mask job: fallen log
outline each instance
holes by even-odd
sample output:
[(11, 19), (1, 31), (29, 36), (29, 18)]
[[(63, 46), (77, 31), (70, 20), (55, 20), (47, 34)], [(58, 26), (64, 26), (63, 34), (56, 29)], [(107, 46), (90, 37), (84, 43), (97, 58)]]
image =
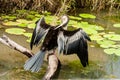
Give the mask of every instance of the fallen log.
[(33, 53), (31, 51), (24, 47), (18, 44), (12, 40), (10, 39), (5, 35), (4, 35), (0, 38), (0, 42), (13, 49), (18, 51), (22, 53), (28, 57), (29, 57), (29, 58), (33, 56)]
[[(45, 76), (42, 78), (45, 80), (49, 80), (55, 77), (57, 76), (55, 75), (59, 75), (60, 67), (61, 65), (59, 60), (55, 54), (56, 53), (50, 53), (52, 54), (48, 54), (47, 58), (48, 56), (48, 66)], [(0, 36), (0, 42), (9, 47), (20, 52), (25, 55), (29, 58), (33, 56), (34, 55), (31, 51), (24, 47), (18, 44), (9, 38), (5, 35), (4, 34), (1, 38)]]

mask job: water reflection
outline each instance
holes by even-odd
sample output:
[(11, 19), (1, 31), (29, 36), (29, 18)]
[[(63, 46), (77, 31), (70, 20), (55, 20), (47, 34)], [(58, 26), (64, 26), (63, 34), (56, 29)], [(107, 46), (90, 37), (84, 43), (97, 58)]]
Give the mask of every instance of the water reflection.
[(120, 78), (120, 68), (119, 70), (120, 64), (120, 57), (119, 57), (114, 54), (110, 55), (109, 56), (109, 60), (107, 64), (106, 65), (106, 71), (108, 74), (109, 75), (105, 77), (107, 77), (110, 78), (108, 77)]

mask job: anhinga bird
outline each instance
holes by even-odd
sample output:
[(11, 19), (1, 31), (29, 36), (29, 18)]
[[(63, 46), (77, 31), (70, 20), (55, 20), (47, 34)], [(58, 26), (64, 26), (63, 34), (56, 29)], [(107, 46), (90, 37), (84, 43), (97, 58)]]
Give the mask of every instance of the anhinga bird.
[(69, 21), (69, 19), (67, 15), (64, 15), (62, 18), (62, 22), (61, 24), (57, 26), (53, 26), (46, 24), (45, 19), (44, 21), (44, 17), (43, 17), (36, 22), (36, 26), (33, 32), (33, 33), (30, 45), (30, 46), (32, 50), (33, 45), (38, 45), (42, 38), (44, 39), (41, 47), (39, 52), (38, 52), (32, 57), (28, 60), (26, 62), (24, 66), (24, 69), (27, 70), (31, 70), (33, 72), (37, 72), (39, 71), (41, 66), (43, 62), (44, 57), (46, 52), (50, 53), (54, 52), (55, 49), (58, 48), (58, 53), (62, 53), (66, 55), (72, 54), (76, 53), (79, 58), (83, 66), (86, 67), (88, 64), (88, 53), (87, 40), (90, 41), (91, 41), (88, 35), (80, 28), (76, 30), (72, 31), (68, 31), (62, 28), (66, 27)]

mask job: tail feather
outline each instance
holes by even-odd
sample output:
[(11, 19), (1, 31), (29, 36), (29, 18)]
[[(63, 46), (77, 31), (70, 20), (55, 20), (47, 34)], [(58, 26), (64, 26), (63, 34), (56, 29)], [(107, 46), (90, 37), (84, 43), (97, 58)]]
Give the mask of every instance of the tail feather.
[(42, 65), (45, 54), (45, 52), (44, 51), (40, 51), (38, 52), (32, 57), (28, 60), (26, 62), (24, 66), (25, 71), (26, 70), (29, 70), (33, 72), (37, 72), (41, 69), (40, 68)]

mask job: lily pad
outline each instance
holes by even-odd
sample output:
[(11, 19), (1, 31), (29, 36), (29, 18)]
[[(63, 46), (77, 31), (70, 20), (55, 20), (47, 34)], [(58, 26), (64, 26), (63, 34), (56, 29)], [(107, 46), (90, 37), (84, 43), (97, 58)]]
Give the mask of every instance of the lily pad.
[(34, 14), (38, 14), (38, 12), (34, 11), (29, 11), (29, 14), (36, 15)]
[(108, 48), (110, 49), (104, 49), (104, 52), (107, 54), (114, 54), (116, 49), (112, 48)]
[(70, 20), (68, 24), (70, 26), (76, 26), (77, 28), (78, 24), (77, 26), (77, 21), (71, 20)]
[(25, 19), (17, 19), (16, 21), (20, 23), (31, 23), (33, 21), (29, 21)]
[(118, 56), (120, 56), (120, 48), (119, 48), (115, 50), (115, 54)]
[(83, 13), (78, 15), (81, 17), (85, 18), (89, 18), (94, 19), (97, 17), (91, 14)]
[(31, 21), (34, 23), (40, 19), (41, 18), (35, 18)]
[(30, 14), (26, 16), (26, 19), (30, 19), (31, 20), (35, 18), (35, 16), (34, 15), (30, 15)]
[(28, 24), (27, 27), (31, 29), (34, 29), (36, 25), (35, 23), (30, 23), (32, 24)]
[(117, 45), (113, 45), (110, 47), (116, 48), (120, 48), (120, 44), (115, 44)]
[(102, 40), (97, 40), (97, 43), (101, 45), (106, 45), (111, 44), (112, 45), (116, 43), (116, 42), (110, 40), (104, 39)]
[(100, 47), (105, 48), (109, 48), (114, 46), (111, 44), (106, 44), (108, 45), (104, 44), (101, 44)]
[(56, 16), (46, 16), (45, 18), (46, 22), (50, 24), (54, 21), (58, 19), (57, 18)]
[(10, 21), (8, 22), (3, 22), (2, 24), (6, 26), (16, 26), (20, 24), (21, 23), (17, 22)]
[(31, 38), (32, 34), (33, 33), (24, 33), (23, 35), (29, 38)]
[(5, 15), (0, 17), (3, 19), (13, 20), (16, 19), (16, 16), (10, 16), (12, 15), (7, 16), (9, 15)]
[(18, 28), (9, 28), (4, 31), (10, 34), (20, 35), (24, 33), (26, 31), (24, 29)]
[(72, 19), (77, 20), (82, 20), (82, 18), (73, 16), (68, 16)]
[(110, 40), (104, 39), (102, 40), (97, 40), (97, 43), (100, 44), (100, 47), (105, 48), (113, 47), (113, 46), (116, 42)]
[(99, 40), (103, 40), (104, 38), (98, 34), (94, 34), (90, 36), (91, 40), (96, 40), (94, 41)]
[(104, 28), (100, 26), (96, 25), (91, 25), (90, 23), (89, 27), (96, 30), (104, 30)]
[(120, 29), (120, 23), (116, 23), (118, 24), (113, 24), (114, 27), (119, 27)]
[(25, 40), (30, 43), (31, 39), (30, 37), (29, 39)]
[(43, 15), (38, 14), (34, 14), (36, 15), (34, 16), (39, 18), (43, 16)]
[(120, 48), (115, 49), (117, 48), (110, 48), (108, 49), (104, 49), (104, 52), (108, 54), (117, 54), (115, 55), (120, 56)]
[(84, 31), (88, 34), (97, 34), (98, 32), (99, 31), (89, 28), (83, 28)]
[(51, 12), (46, 11), (42, 13), (45, 15), (51, 15)]
[(16, 26), (23, 27), (27, 27), (27, 24), (25, 23), (21, 23)]
[(120, 41), (120, 35), (118, 34), (107, 34), (105, 35), (104, 36), (104, 37), (109, 39), (112, 40), (116, 41)]
[(27, 13), (27, 10), (21, 9), (23, 10), (16, 10), (17, 13), (22, 14)]

